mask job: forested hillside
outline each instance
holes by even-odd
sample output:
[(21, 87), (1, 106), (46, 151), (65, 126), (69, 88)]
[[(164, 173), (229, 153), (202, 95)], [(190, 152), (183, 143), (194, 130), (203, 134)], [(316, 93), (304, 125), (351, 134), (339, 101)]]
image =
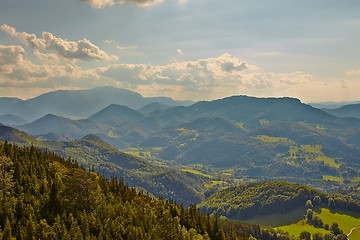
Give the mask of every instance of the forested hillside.
[[(109, 88), (84, 91), (62, 91), (43, 95), (27, 103), (37, 106), (45, 115), (32, 122), (20, 125), (13, 108), (3, 107), (5, 116), (0, 121), (27, 133), (35, 140), (23, 140), (19, 134), (11, 135), (9, 129), (4, 133), (0, 132), (0, 139), (23, 144), (32, 144), (41, 148), (49, 148), (65, 157), (80, 159), (89, 152), (75, 149), (82, 149), (83, 138), (89, 134), (99, 136), (101, 140), (122, 151), (131, 154), (139, 155), (156, 164), (168, 164), (198, 171), (212, 177), (221, 185), (231, 186), (232, 183), (271, 180), (280, 180), (308, 184), (313, 187), (329, 192), (344, 190), (350, 193), (358, 189), (360, 182), (359, 158), (360, 152), (360, 119), (338, 117), (303, 103), (298, 99), (286, 97), (280, 98), (259, 98), (247, 96), (235, 96), (209, 101), (201, 101), (188, 106), (178, 106), (173, 101), (157, 102), (153, 99), (144, 99), (138, 94), (124, 90)], [(166, 199), (169, 195), (178, 201), (187, 202), (177, 196), (182, 196), (183, 192), (163, 190), (156, 186), (149, 188), (143, 182), (130, 180), (129, 184), (139, 186), (156, 195), (162, 191), (171, 194), (163, 194)], [(97, 172), (103, 172), (109, 154), (101, 154), (96, 157), (86, 156), (84, 161), (91, 159)], [(203, 188), (196, 183), (194, 195), (188, 202), (197, 203), (211, 187)], [(96, 108), (84, 100), (97, 96), (98, 100)], [(17, 103), (20, 101), (2, 99), (3, 104)], [(163, 175), (158, 175), (151, 179), (163, 179)], [(55, 103), (54, 108), (49, 109), (49, 102)], [(118, 172), (127, 182), (129, 181), (124, 174)], [(70, 118), (79, 115), (86, 119)], [(78, 108), (86, 112), (77, 113)], [(65, 99), (70, 101), (60, 101), (61, 97)], [(131, 96), (134, 101), (128, 101)], [(30, 115), (24, 110), (24, 115)]]
[(320, 198), (323, 205), (324, 205), (333, 209), (342, 209), (356, 212), (360, 212), (360, 202), (351, 198), (348, 198), (339, 194), (327, 194), (304, 185), (294, 184), (278, 181), (273, 182), (251, 183), (232, 187), (216, 192), (199, 205), (204, 211), (226, 216), (233, 219), (246, 219), (255, 215), (260, 215), (269, 214), (277, 212), (286, 212), (305, 205), (308, 200), (312, 201), (316, 198)]
[(193, 204), (187, 209), (170, 201), (154, 198), (126, 186), (121, 179), (113, 178), (109, 180), (95, 173), (91, 170), (87, 171), (79, 166), (77, 162), (70, 159), (65, 160), (52, 153), (41, 151), (33, 147), (20, 148), (0, 141), (0, 239), (246, 239), (252, 236), (258, 239), (290, 239), (290, 237), (274, 230), (262, 228), (258, 225), (234, 222), (201, 214)]

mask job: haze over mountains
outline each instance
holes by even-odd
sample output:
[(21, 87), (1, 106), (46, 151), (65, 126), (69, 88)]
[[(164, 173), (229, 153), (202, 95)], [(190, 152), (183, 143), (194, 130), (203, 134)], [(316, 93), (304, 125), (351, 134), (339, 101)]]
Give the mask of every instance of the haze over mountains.
[[(122, 176), (126, 173), (130, 176), (136, 176), (135, 171), (119, 166), (108, 165), (110, 145), (127, 153), (144, 159), (153, 163), (169, 165), (170, 169), (165, 175), (158, 175), (162, 168), (155, 168), (157, 178), (146, 177), (150, 182), (163, 181), (171, 171), (175, 171), (171, 180), (166, 180), (164, 195), (180, 197), (181, 195), (170, 187), (169, 181), (178, 186), (185, 186), (181, 172), (183, 167), (206, 173), (206, 184), (201, 187), (198, 180), (194, 181), (194, 185), (186, 181), (191, 187), (188, 193), (197, 201), (203, 198), (207, 191), (213, 191), (214, 187), (252, 179), (283, 179), (294, 182), (308, 182), (310, 178), (312, 186), (328, 190), (340, 188), (344, 184), (352, 188), (358, 184), (360, 165), (360, 119), (353, 115), (349, 117), (343, 112), (336, 115), (329, 110), (315, 108), (294, 98), (260, 98), (245, 96), (236, 96), (210, 101), (203, 101), (192, 104), (165, 98), (144, 98), (140, 95), (126, 90), (110, 88), (98, 88), (85, 91), (62, 91), (46, 94), (32, 100), (22, 101), (11, 99), (0, 99), (5, 105), (0, 107), (0, 111), (3, 116), (3, 124), (12, 126), (33, 136), (32, 141), (20, 134), (8, 130), (0, 135), (1, 139), (30, 144), (59, 152), (64, 156), (87, 160), (99, 169)], [(31, 110), (35, 109), (32, 117), (41, 113), (41, 117), (24, 125), (22, 121)], [(160, 192), (149, 185), (143, 186), (132, 178), (128, 178), (130, 182), (138, 185), (155, 194)], [(88, 154), (76, 154), (87, 148), (89, 153), (102, 153), (95, 158)], [(18, 113), (18, 117), (9, 114)], [(83, 116), (78, 121), (73, 119)], [(357, 111), (347, 111), (352, 114)]]
[(188, 101), (177, 101), (170, 98), (163, 97), (153, 98), (144, 98), (139, 94), (129, 90), (121, 89), (110, 87), (99, 87), (88, 90), (77, 90), (73, 91), (65, 90), (56, 91), (43, 94), (33, 99), (23, 100), (16, 98), (0, 98), (0, 115), (11, 114), (22, 118), (29, 122), (37, 119), (47, 114), (52, 114), (75, 119), (86, 118), (100, 110), (112, 104), (119, 104), (136, 109), (143, 107), (150, 103), (157, 102), (168, 106), (189, 105), (194, 102)]
[(351, 104), (347, 105), (337, 108), (333, 109), (323, 108), (322, 110), (326, 111), (327, 112), (336, 116), (343, 117), (351, 117), (360, 118), (360, 103), (356, 104)]

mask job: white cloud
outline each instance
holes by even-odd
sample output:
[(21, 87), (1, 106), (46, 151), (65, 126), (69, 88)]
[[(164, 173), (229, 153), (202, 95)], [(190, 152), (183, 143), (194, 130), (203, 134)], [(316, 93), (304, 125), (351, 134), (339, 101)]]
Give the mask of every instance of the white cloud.
[[(82, 79), (92, 79), (98, 77), (94, 70), (85, 70), (71, 64), (56, 65), (40, 64), (35, 64), (25, 58), (25, 50), (20, 46), (8, 46), (0, 45), (0, 86), (37, 87), (43, 85), (51, 86), (58, 85), (62, 81), (68, 81), (69, 78), (72, 81)], [(56, 79), (61, 80), (57, 83)]]
[(139, 46), (137, 45), (120, 45), (116, 46), (116, 50), (117, 49), (120, 51), (127, 50), (131, 50), (139, 48)]
[(360, 76), (360, 69), (353, 69), (347, 72), (346, 71), (346, 75), (351, 76)]
[(189, 0), (178, 0), (178, 3), (181, 4), (185, 4), (189, 2)]
[(24, 53), (25, 55), (25, 50), (21, 47), (20, 46), (16, 46), (10, 45), (12, 46), (6, 46), (0, 45), (0, 68), (2, 68), (6, 67), (10, 65), (16, 64), (22, 61), (23, 57)]
[[(155, 95), (160, 93), (161, 88), (163, 91), (178, 92), (182, 94), (181, 98), (200, 99), (205, 99), (221, 97), (232, 95), (250, 93), (265, 93), (276, 92), (277, 88), (283, 92), (294, 87), (294, 85), (305, 85), (312, 81), (312, 76), (301, 72), (287, 73), (273, 73), (264, 71), (257, 66), (250, 64), (243, 60), (229, 54), (225, 54), (214, 58), (201, 59), (194, 61), (175, 62), (170, 64), (153, 66), (150, 64), (116, 64), (98, 69), (98, 74), (104, 77), (113, 79), (133, 89), (140, 89), (147, 94), (153, 95), (155, 90)], [(162, 92), (163, 95), (169, 92)]]
[[(70, 41), (59, 38), (48, 32), (42, 32), (42, 38), (37, 38), (36, 34), (31, 34), (24, 32), (17, 32), (16, 29), (5, 24), (2, 24), (0, 28), (2, 31), (8, 34), (12, 37), (17, 39), (23, 42), (28, 46), (35, 49), (34, 51), (34, 55), (42, 59), (55, 60), (55, 54), (60, 58), (64, 60), (97, 60), (106, 61), (119, 59), (116, 56), (110, 55), (105, 52), (95, 45), (88, 40), (84, 39), (77, 41)], [(40, 52), (43, 51), (51, 51), (49, 52)]]
[(181, 49), (177, 49), (177, 51), (176, 51), (179, 56), (180, 54), (180, 56), (184, 54), (182, 50)]
[(301, 72), (280, 73), (268, 72), (256, 65), (229, 54), (225, 54), (221, 56), (190, 61), (175, 62), (163, 65), (139, 64), (114, 64), (103, 67), (93, 68), (83, 68), (72, 63), (50, 61), (55, 64), (48, 64), (47, 56), (37, 57), (44, 60), (41, 64), (37, 64), (27, 59), (25, 49), (20, 46), (8, 46), (0, 45), (0, 86), (3, 94), (17, 93), (27, 97), (34, 97), (25, 94), (37, 94), (46, 91), (57, 89), (79, 89), (107, 85), (130, 89), (141, 93), (146, 96), (167, 96), (179, 99), (186, 99), (199, 100), (221, 98), (228, 96), (243, 94), (255, 96), (287, 96), (298, 97), (305, 101), (318, 101), (327, 100), (334, 95), (340, 99), (331, 98), (335, 101), (343, 99), (357, 99), (360, 83), (357, 79), (351, 78), (340, 81), (329, 80), (326, 84), (318, 79), (314, 79), (311, 75)]
[[(92, 7), (97, 8), (103, 8), (107, 6), (111, 6), (117, 3), (119, 4), (123, 4), (130, 3), (140, 7), (149, 7), (158, 3), (162, 2), (164, 0), (82, 0), (80, 1), (85, 2), (91, 5)], [(182, 0), (179, 1), (182, 2)]]

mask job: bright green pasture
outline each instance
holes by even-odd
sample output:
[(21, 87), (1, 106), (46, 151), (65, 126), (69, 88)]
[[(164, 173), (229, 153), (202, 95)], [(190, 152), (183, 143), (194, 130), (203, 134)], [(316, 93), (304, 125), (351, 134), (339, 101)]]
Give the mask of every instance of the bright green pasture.
[(324, 181), (328, 180), (330, 181), (342, 183), (343, 182), (343, 178), (341, 177), (329, 175), (323, 175), (323, 180), (326, 180)]
[(309, 233), (313, 234), (318, 232), (324, 235), (325, 234), (330, 233), (329, 231), (322, 228), (316, 228), (313, 226), (306, 223), (304, 222), (306, 221), (299, 221), (297, 223), (285, 226), (283, 226), (277, 228), (287, 232), (289, 232), (291, 236), (292, 235), (296, 237), (299, 237), (300, 233), (304, 231), (311, 232)]
[(330, 212), (330, 210), (326, 208), (321, 208), (321, 212), (318, 215), (322, 220), (325, 224), (327, 224), (326, 223), (330, 225), (334, 222), (338, 223), (340, 229), (344, 231), (345, 234), (348, 234), (353, 227), (360, 227), (360, 218), (357, 218), (346, 214), (338, 213), (334, 213)]

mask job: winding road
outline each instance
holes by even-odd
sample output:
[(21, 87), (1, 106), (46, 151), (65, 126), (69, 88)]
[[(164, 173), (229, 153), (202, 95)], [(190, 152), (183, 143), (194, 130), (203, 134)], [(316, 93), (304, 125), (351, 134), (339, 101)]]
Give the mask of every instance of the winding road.
[(349, 237), (355, 229), (359, 229), (360, 227), (358, 226), (359, 227), (354, 227), (350, 230), (349, 234), (346, 235)]

